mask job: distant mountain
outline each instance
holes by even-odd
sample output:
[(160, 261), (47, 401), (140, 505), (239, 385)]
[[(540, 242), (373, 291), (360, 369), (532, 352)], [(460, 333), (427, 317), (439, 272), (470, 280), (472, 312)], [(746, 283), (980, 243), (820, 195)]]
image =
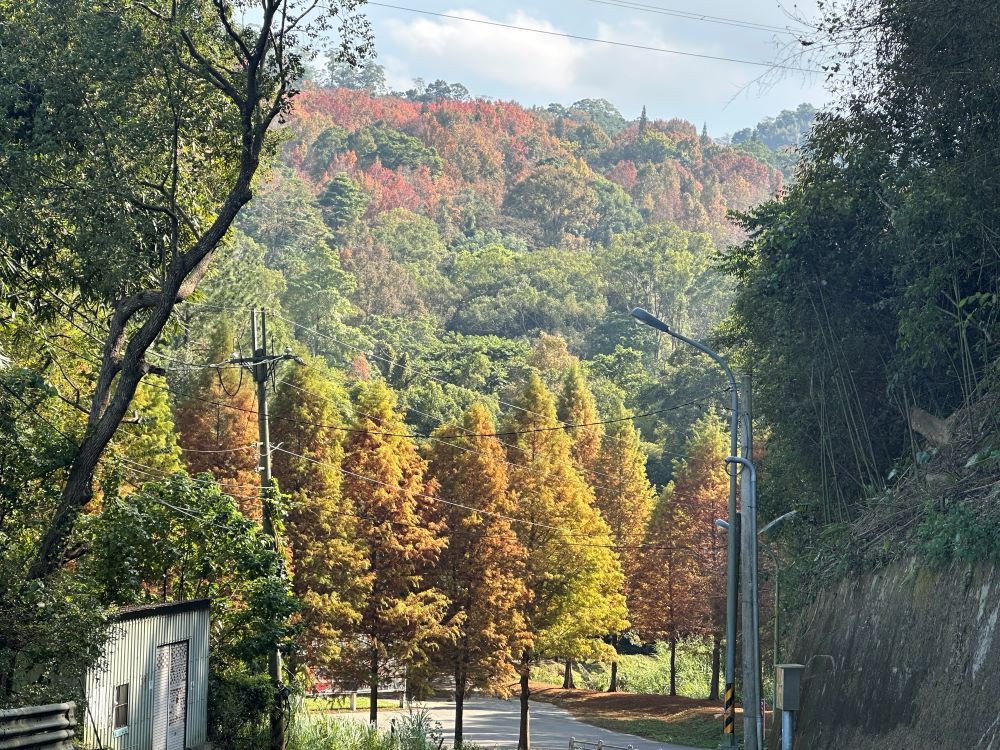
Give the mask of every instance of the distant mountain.
[(812, 104), (802, 103), (794, 110), (784, 110), (775, 117), (766, 117), (752, 128), (745, 128), (734, 133), (730, 139), (731, 144), (782, 171), (786, 177), (791, 177), (798, 159), (797, 150), (803, 143), (815, 120), (817, 110)]

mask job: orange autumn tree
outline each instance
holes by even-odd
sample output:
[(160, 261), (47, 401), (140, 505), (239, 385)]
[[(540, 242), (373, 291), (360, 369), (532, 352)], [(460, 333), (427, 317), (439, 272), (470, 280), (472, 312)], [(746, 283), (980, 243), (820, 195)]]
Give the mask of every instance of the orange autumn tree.
[(531, 596), (524, 601), (522, 611), (531, 641), (519, 659), (521, 714), (519, 736), (520, 750), (530, 749), (529, 716), (529, 669), (539, 658), (599, 658), (611, 655), (603, 636), (623, 630), (627, 626), (622, 573), (607, 525), (595, 507), (593, 492), (574, 466), (570, 438), (557, 420), (554, 398), (534, 371), (518, 396), (515, 411), (510, 415), (509, 430), (518, 433), (514, 447), (510, 448), (510, 487), (515, 500), (515, 516), (522, 520), (514, 526), (525, 553), (524, 583)]
[[(205, 369), (193, 383), (191, 389), (178, 407), (176, 423), (185, 466), (191, 474), (206, 472), (212, 475), (225, 493), (233, 496), (243, 514), (257, 521), (262, 517), (258, 495), (258, 431), (256, 399), (252, 377), (235, 366)], [(213, 363), (224, 361), (232, 350), (232, 328), (223, 324), (214, 332), (206, 359)]]
[(345, 679), (368, 684), (370, 692), (370, 721), (377, 722), (379, 680), (389, 676), (398, 676), (404, 665), (419, 665), (427, 660), (435, 644), (448, 637), (451, 629), (443, 622), (448, 604), (447, 596), (430, 584), (430, 577), (445, 546), (442, 525), (432, 519), (436, 483), (427, 476), (427, 463), (420, 455), (396, 406), (395, 393), (382, 381), (367, 383), (357, 398), (354, 419), (344, 446), (342, 492), (352, 513), (356, 514), (355, 550), (365, 561), (364, 595), (359, 618), (347, 629), (337, 671)]
[(357, 621), (367, 579), (367, 562), (354, 543), (358, 521), (344, 496), (341, 465), (345, 432), (337, 428), (350, 412), (350, 400), (343, 386), (319, 359), (309, 358), (304, 366), (288, 365), (271, 407), (271, 436), (274, 447), (273, 471), (282, 492), (289, 502), (285, 531), (291, 557), (292, 589), (301, 602), (302, 631), (299, 639), (306, 666), (329, 673), (337, 664), (343, 632)]
[[(610, 528), (612, 537), (618, 550), (625, 578), (625, 591), (626, 599), (630, 612), (634, 609), (639, 585), (646, 577), (641, 564), (642, 545), (656, 497), (655, 491), (646, 474), (646, 456), (642, 449), (641, 438), (631, 419), (632, 415), (619, 398), (612, 405), (597, 461), (598, 482), (595, 488), (596, 505)], [(609, 692), (618, 691), (618, 663), (616, 658), (611, 665)], [(612, 635), (612, 644), (617, 650), (620, 634)]]
[(699, 583), (699, 567), (695, 545), (696, 522), (685, 503), (679, 502), (672, 482), (664, 488), (653, 510), (640, 559), (641, 568), (645, 571), (636, 588), (630, 613), (637, 630), (645, 640), (665, 640), (669, 648), (669, 695), (677, 696), (676, 652), (679, 640), (683, 637), (701, 632), (704, 626), (705, 614)]
[(697, 551), (698, 573), (696, 583), (702, 614), (701, 634), (712, 640), (712, 672), (709, 698), (719, 699), (721, 648), (725, 622), (725, 599), (719, 583), (725, 580), (727, 545), (726, 535), (714, 525), (714, 519), (726, 517), (728, 506), (728, 476), (725, 463), (729, 447), (724, 424), (714, 412), (708, 412), (695, 423), (685, 447), (686, 459), (677, 463), (674, 471), (673, 494), (677, 503), (683, 506), (692, 520), (688, 541)]
[(712, 661), (711, 698), (718, 699), (721, 644), (725, 614), (725, 601), (720, 582), (725, 580), (726, 537), (714, 526), (714, 519), (725, 516), (728, 496), (728, 477), (725, 466), (728, 447), (722, 423), (714, 413), (708, 413), (696, 422), (685, 445), (686, 458), (674, 462), (674, 480), (666, 487), (653, 513), (640, 563), (645, 570), (661, 571), (662, 575), (648, 576), (636, 590), (634, 616), (644, 637), (667, 639), (671, 650), (671, 695), (676, 689), (675, 656), (677, 639), (691, 635), (712, 638)]
[(454, 636), (445, 640), (433, 661), (436, 668), (449, 670), (455, 679), (455, 710), (454, 743), (458, 748), (463, 742), (464, 699), (470, 688), (505, 695), (516, 674), (513, 665), (525, 644), (526, 635), (521, 606), (527, 594), (522, 575), (524, 553), (509, 519), (514, 509), (508, 489), (508, 475), (503, 444), (493, 434), (496, 426), (486, 408), (476, 403), (465, 412), (460, 422), (443, 426), (434, 433), (439, 437), (430, 450), (430, 473), (439, 484), (438, 496), (454, 504), (438, 504), (433, 517), (448, 529), (449, 545), (441, 555), (434, 577), (435, 584), (450, 600), (448, 619), (458, 624)]

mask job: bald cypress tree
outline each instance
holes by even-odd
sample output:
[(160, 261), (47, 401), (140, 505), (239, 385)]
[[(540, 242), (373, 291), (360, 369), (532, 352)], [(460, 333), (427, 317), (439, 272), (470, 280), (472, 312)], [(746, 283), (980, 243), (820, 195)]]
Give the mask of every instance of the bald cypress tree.
[[(564, 378), (557, 408), (558, 419), (563, 423), (581, 426), (565, 428), (571, 439), (571, 453), (575, 467), (582, 477), (592, 486), (596, 483), (595, 466), (600, 448), (602, 432), (601, 426), (596, 424), (599, 418), (595, 399), (587, 384), (581, 366), (575, 361), (568, 370)], [(572, 659), (567, 659), (565, 664), (563, 689), (575, 688)]]
[(561, 422), (585, 426), (565, 428), (571, 439), (571, 454), (576, 468), (586, 480), (592, 484), (596, 484), (594, 471), (600, 450), (603, 431), (601, 425), (595, 424), (599, 419), (596, 401), (587, 383), (579, 363), (573, 363), (566, 374), (558, 403), (557, 416)]
[(429, 577), (444, 550), (443, 526), (434, 520), (433, 500), (437, 484), (426, 476), (427, 462), (421, 457), (398, 410), (393, 392), (381, 380), (368, 383), (357, 398), (355, 419), (344, 446), (343, 493), (357, 517), (355, 547), (365, 561), (364, 599), (359, 617), (347, 633), (338, 670), (345, 678), (368, 684), (371, 696), (370, 719), (374, 723), (377, 719), (379, 681), (387, 676), (399, 676), (404, 664), (418, 664), (427, 659), (429, 648), (449, 634), (443, 622), (448, 602), (446, 595), (429, 585)]
[(433, 580), (450, 601), (447, 620), (458, 623), (456, 632), (444, 641), (434, 660), (437, 667), (450, 670), (455, 679), (455, 746), (459, 748), (463, 739), (464, 700), (468, 690), (475, 687), (504, 695), (516, 674), (513, 665), (525, 644), (526, 632), (521, 608), (527, 594), (522, 576), (524, 552), (508, 517), (514, 512), (503, 445), (496, 437), (472, 437), (496, 432), (493, 419), (483, 405), (473, 405), (464, 414), (460, 423), (443, 426), (434, 434), (449, 436), (434, 443), (430, 451), (430, 472), (439, 486), (439, 496), (457, 505), (436, 505), (434, 517), (448, 529), (449, 544), (439, 560)]
[[(630, 419), (631, 414), (618, 399), (612, 407), (597, 461), (600, 482), (595, 488), (596, 504), (609, 527), (620, 558), (624, 574), (626, 600), (631, 612), (641, 580), (641, 547), (655, 500), (655, 491), (646, 474), (646, 456), (642, 449), (640, 434)], [(618, 664), (616, 658), (612, 663), (609, 692), (618, 690)], [(617, 653), (619, 634), (614, 634), (612, 638)]]
[(509, 468), (516, 515), (525, 521), (515, 526), (525, 553), (524, 582), (532, 596), (523, 604), (523, 614), (532, 645), (523, 650), (519, 664), (521, 712), (519, 748), (529, 750), (529, 668), (539, 657), (584, 658), (608, 655), (602, 637), (625, 628), (626, 614), (621, 567), (612, 546), (609, 528), (595, 507), (593, 493), (574, 465), (570, 437), (557, 422), (554, 398), (534, 372), (517, 399), (519, 410), (512, 413), (509, 428), (521, 433), (510, 453), (511, 461), (521, 465)]
[(710, 686), (710, 699), (719, 699), (721, 642), (725, 619), (725, 600), (719, 593), (718, 582), (724, 580), (726, 567), (726, 537), (714, 524), (714, 519), (726, 516), (728, 506), (728, 478), (725, 468), (725, 459), (729, 452), (725, 426), (716, 413), (711, 412), (698, 419), (685, 446), (687, 457), (675, 464), (674, 479), (674, 497), (694, 522), (688, 542), (699, 551), (696, 560), (698, 571), (696, 585), (701, 605), (701, 633), (712, 641), (712, 674)]
[[(187, 396), (181, 400), (176, 420), (184, 463), (190, 473), (211, 473), (225, 493), (233, 495), (242, 513), (258, 522), (261, 518), (261, 509), (258, 497), (257, 447), (258, 441), (257, 409), (252, 378), (234, 367), (205, 369), (193, 382)], [(232, 350), (232, 327), (223, 324), (213, 332), (207, 359), (211, 362), (222, 362)]]
[(708, 414), (697, 421), (685, 446), (686, 458), (674, 462), (674, 479), (665, 489), (654, 509), (639, 563), (644, 569), (662, 571), (663, 575), (647, 577), (634, 591), (633, 618), (644, 637), (666, 639), (671, 647), (671, 693), (675, 692), (674, 655), (678, 639), (691, 634), (712, 639), (712, 667), (711, 696), (718, 699), (721, 641), (725, 615), (724, 598), (719, 595), (719, 582), (725, 579), (726, 538), (714, 527), (714, 519), (726, 514), (729, 481), (725, 469), (725, 457), (729, 454), (722, 423), (716, 415)]
[(280, 447), (273, 455), (274, 476), (289, 502), (285, 533), (291, 558), (292, 588), (302, 604), (302, 632), (299, 639), (306, 666), (328, 672), (336, 666), (344, 630), (357, 619), (367, 581), (366, 561), (354, 543), (358, 521), (349, 502), (343, 495), (341, 464), (343, 457), (344, 432), (335, 428), (344, 422), (351, 407), (346, 391), (319, 359), (309, 359), (305, 366), (289, 366), (272, 404), (271, 432), (273, 444)]

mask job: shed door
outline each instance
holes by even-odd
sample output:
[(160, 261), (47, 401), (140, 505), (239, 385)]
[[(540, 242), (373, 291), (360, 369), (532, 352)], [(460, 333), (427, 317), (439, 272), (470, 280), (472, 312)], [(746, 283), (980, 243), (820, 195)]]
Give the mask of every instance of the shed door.
[(186, 734), (188, 641), (158, 647), (156, 653), (154, 684), (153, 750), (184, 750)]

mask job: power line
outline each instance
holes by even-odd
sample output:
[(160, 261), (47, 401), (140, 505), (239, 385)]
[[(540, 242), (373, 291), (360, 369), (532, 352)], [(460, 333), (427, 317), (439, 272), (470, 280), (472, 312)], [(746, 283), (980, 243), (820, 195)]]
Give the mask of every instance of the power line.
[[(301, 324), (291, 319), (274, 312), (274, 316), (298, 329), (332, 341), (350, 350), (356, 351), (391, 365), (396, 366), (444, 386), (466, 390), (471, 390), (418, 369), (409, 364), (397, 362), (391, 359), (366, 351), (362, 348), (345, 342), (333, 336)], [(531, 410), (493, 396), (500, 405), (522, 413), (547, 419), (547, 415)], [(574, 425), (557, 420), (564, 428), (591, 426), (586, 424)], [(380, 344), (375, 339), (358, 332), (359, 336), (366, 339), (373, 345)], [(613, 435), (607, 435), (620, 443), (623, 438)], [(484, 395), (474, 391), (470, 391), (480, 396)], [(710, 394), (706, 399), (714, 396)], [(562, 429), (558, 427), (550, 429)]]
[(787, 28), (755, 22), (728, 18), (699, 13), (668, 8), (661, 6), (627, 0), (585, 0), (588, 2), (657, 14), (742, 28), (793, 35), (792, 31)]
[(761, 67), (809, 73), (821, 73), (821, 70), (776, 63), (772, 63), (672, 49), (566, 33), (521, 26), (483, 19), (479, 19), (377, 2), (369, 0), (368, 5), (376, 6), (413, 13), (520, 31), (529, 32), (548, 36), (565, 38), (633, 49), (711, 60), (736, 63)]

